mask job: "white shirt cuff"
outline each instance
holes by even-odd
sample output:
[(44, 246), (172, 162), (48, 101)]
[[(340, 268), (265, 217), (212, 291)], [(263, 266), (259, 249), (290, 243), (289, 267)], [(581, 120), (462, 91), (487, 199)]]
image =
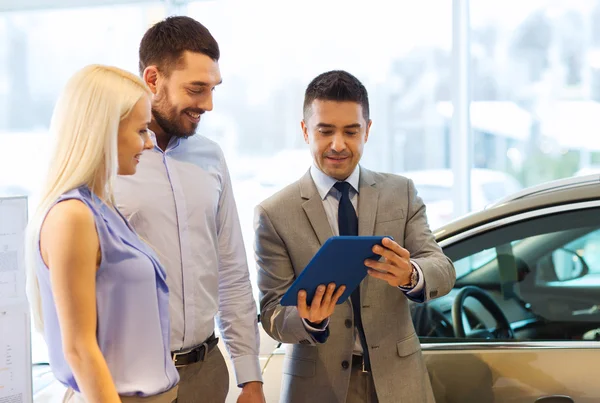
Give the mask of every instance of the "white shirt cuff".
[(329, 322), (329, 318), (325, 319), (319, 326), (320, 327), (314, 327), (308, 324), (308, 321), (303, 318), (301, 318), (304, 325), (307, 331), (312, 332), (322, 332), (326, 330), (328, 326)]
[(243, 384), (254, 381), (263, 382), (259, 360), (259, 357), (254, 355), (246, 355), (242, 356), (239, 356), (232, 360), (233, 365), (238, 386), (242, 387)]

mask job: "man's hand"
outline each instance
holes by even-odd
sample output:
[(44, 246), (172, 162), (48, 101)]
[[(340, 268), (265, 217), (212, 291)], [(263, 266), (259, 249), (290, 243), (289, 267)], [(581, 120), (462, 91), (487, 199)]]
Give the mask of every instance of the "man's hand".
[(391, 239), (386, 237), (382, 242), (383, 246), (377, 245), (372, 248), (373, 252), (383, 257), (382, 261), (377, 261), (369, 259), (365, 260), (365, 265), (370, 268), (367, 273), (373, 277), (389, 282), (390, 286), (399, 287), (405, 287), (410, 285), (413, 266), (410, 261), (410, 252), (402, 247)]
[(307, 306), (306, 299), (307, 293), (302, 289), (298, 294), (298, 311), (300, 316), (312, 324), (319, 325), (324, 320), (333, 314), (336, 303), (343, 293), (346, 287), (342, 285), (335, 291), (335, 283), (330, 283), (327, 288), (323, 284), (318, 287), (310, 307)]
[(237, 403), (265, 403), (266, 401), (264, 396), (262, 383), (257, 381), (249, 382), (243, 385), (242, 390), (237, 400)]

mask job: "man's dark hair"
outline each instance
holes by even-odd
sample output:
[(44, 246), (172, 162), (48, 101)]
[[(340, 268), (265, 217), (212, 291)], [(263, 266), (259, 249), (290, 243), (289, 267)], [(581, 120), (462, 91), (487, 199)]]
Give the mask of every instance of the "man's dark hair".
[(359, 103), (362, 107), (363, 115), (366, 121), (369, 121), (370, 111), (367, 91), (363, 84), (354, 76), (347, 72), (339, 70), (334, 70), (321, 74), (312, 80), (306, 89), (305, 94), (303, 111), (305, 121), (310, 117), (312, 104), (314, 100), (321, 100), (343, 102), (347, 101)]
[(206, 55), (215, 61), (219, 61), (220, 53), (218, 44), (207, 28), (197, 21), (187, 16), (172, 16), (155, 24), (146, 32), (141, 41), (139, 49), (139, 68), (141, 75), (148, 66), (156, 65), (162, 73), (168, 75), (181, 59), (184, 52), (189, 51)]

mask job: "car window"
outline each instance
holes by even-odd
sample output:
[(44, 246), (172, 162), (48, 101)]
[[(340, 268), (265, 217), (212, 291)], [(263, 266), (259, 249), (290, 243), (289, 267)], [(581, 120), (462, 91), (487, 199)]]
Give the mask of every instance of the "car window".
[(491, 248), (492, 249), (486, 249), (469, 256), (467, 256), (454, 262), (455, 269), (457, 278), (461, 278), (471, 272), (480, 268), (491, 261), (496, 259), (497, 255), (495, 249)]
[[(496, 248), (489, 248), (457, 260), (453, 262), (454, 264), (457, 279), (459, 279), (470, 273), (483, 267), (497, 258), (497, 253)], [(510, 243), (512, 247), (516, 245), (522, 240), (516, 240)]]
[[(549, 268), (544, 267), (540, 267), (536, 281), (537, 285), (559, 287), (584, 286), (587, 284), (592, 286), (598, 282), (597, 279), (600, 278), (600, 230), (596, 230), (582, 236), (572, 241), (557, 249), (549, 256), (545, 262), (549, 264)], [(545, 271), (550, 271), (550, 274), (546, 274)]]
[[(461, 341), (495, 342), (501, 341), (568, 341), (600, 339), (600, 208), (539, 216), (517, 222), (510, 222), (468, 238), (445, 246), (443, 251), (453, 260), (457, 274), (456, 286), (449, 294), (424, 304), (412, 304), (413, 322), (422, 342)], [(500, 314), (480, 298), (469, 297), (462, 299), (466, 292), (483, 294), (489, 298)]]

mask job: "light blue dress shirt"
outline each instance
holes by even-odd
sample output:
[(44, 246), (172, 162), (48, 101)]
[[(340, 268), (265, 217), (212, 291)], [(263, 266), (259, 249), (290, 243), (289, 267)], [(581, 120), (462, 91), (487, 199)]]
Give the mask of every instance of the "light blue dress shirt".
[(151, 134), (155, 147), (143, 154), (135, 175), (119, 177), (115, 191), (116, 203), (140, 236), (154, 248), (166, 269), (170, 295), (171, 331), (171, 351), (187, 350), (204, 342), (213, 332), (216, 318), (224, 341), (232, 359), (238, 385), (253, 381), (262, 381), (258, 357), (259, 351), (259, 339), (256, 304), (252, 292), (241, 229), (229, 173), (222, 151), (216, 143), (198, 134), (187, 138), (172, 137), (164, 153), (156, 144), (155, 135)]

